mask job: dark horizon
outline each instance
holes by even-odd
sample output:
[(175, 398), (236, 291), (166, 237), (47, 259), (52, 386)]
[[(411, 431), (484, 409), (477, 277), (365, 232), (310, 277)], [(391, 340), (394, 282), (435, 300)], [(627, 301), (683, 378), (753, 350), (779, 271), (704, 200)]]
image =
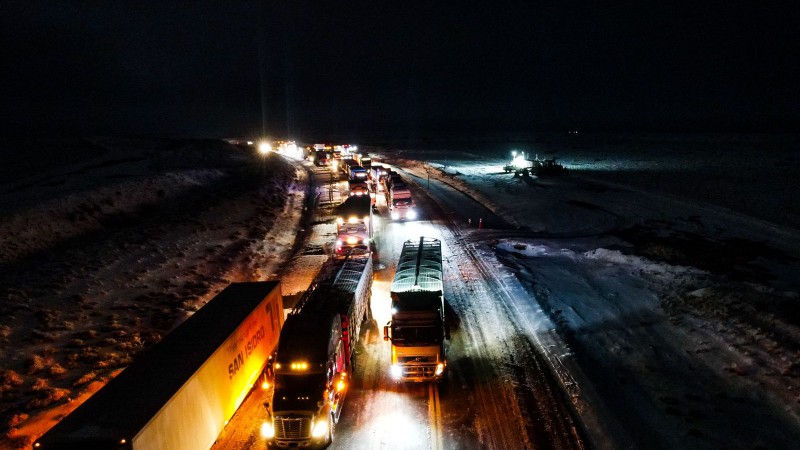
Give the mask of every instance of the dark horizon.
[(456, 133), (615, 132), (800, 132), (800, 71), (795, 57), (800, 51), (796, 28), (800, 16), (793, 9), (743, 2), (655, 5), (637, 4), (604, 7), (570, 2), (537, 5), (531, 2), (494, 2), (490, 4), (406, 3), (386, 6), (364, 1), (342, 3), (302, 1), (272, 4), (250, 1), (180, 5), (157, 2), (74, 3), (11, 1), (2, 20), (8, 58), (2, 81), (3, 135), (154, 135), (180, 137), (260, 136), (264, 120), (268, 136), (369, 136), (427, 138)]

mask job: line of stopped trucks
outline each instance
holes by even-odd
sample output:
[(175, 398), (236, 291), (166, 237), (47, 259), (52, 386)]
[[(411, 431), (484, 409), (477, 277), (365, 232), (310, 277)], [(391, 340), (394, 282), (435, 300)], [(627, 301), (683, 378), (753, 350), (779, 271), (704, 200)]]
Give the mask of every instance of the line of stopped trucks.
[[(136, 355), (133, 363), (33, 443), (35, 449), (141, 449), (145, 450), (210, 449), (254, 386), (273, 382), (272, 399), (265, 404), (268, 419), (260, 426), (265, 445), (279, 448), (324, 447), (333, 441), (356, 362), (355, 349), (363, 324), (372, 322), (371, 295), (373, 276), (372, 243), (372, 196), (350, 195), (340, 208), (343, 213), (357, 207), (355, 215), (339, 215), (337, 248), (290, 312), (285, 315), (280, 281), (232, 283), (157, 343)], [(450, 339), (444, 313), (441, 242), (435, 238), (422, 237), (404, 242), (391, 289), (391, 320), (384, 328), (384, 340), (390, 344), (391, 360), (387, 373), (396, 382), (435, 382), (443, 379), (447, 367), (445, 341)], [(370, 167), (398, 217), (412, 219), (413, 199), (399, 195), (402, 179), (392, 180), (391, 173), (378, 165)]]

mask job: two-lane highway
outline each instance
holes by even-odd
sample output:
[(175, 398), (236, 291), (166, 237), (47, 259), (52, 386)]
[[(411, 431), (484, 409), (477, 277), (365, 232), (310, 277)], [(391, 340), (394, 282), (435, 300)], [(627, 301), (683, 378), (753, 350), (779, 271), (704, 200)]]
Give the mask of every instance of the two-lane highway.
[[(395, 222), (390, 220), (385, 204), (379, 192), (375, 242), (375, 276), (372, 295), (373, 322), (366, 327), (357, 350), (356, 369), (342, 416), (335, 429), (335, 440), (330, 449), (414, 449), (485, 448), (493, 449), (538, 448), (566, 449), (583, 448), (584, 444), (577, 431), (568, 401), (551, 375), (549, 367), (512, 308), (494, 267), (483, 260), (487, 256), (464, 239), (464, 232), (440, 205), (467, 204), (472, 201), (453, 189), (425, 189), (406, 174), (421, 213), (419, 221)], [(390, 319), (389, 290), (403, 242), (422, 236), (442, 239), (447, 319), (451, 329), (448, 357), (448, 376), (441, 384), (398, 384), (389, 378), (389, 344), (383, 341), (383, 327)], [(266, 417), (261, 404), (269, 395), (269, 391), (255, 391), (251, 397), (233, 419), (225, 434), (231, 434), (230, 429), (249, 430), (246, 437), (222, 441), (214, 448), (227, 449), (258, 448), (265, 445), (254, 430)], [(331, 249), (333, 237), (328, 233), (311, 231), (305, 247)], [(330, 176), (326, 169), (313, 168), (322, 200), (328, 195), (327, 186)], [(315, 227), (325, 227), (326, 210), (318, 210)], [(347, 187), (341, 181), (335, 188), (342, 194)], [(308, 284), (315, 274), (309, 271)]]

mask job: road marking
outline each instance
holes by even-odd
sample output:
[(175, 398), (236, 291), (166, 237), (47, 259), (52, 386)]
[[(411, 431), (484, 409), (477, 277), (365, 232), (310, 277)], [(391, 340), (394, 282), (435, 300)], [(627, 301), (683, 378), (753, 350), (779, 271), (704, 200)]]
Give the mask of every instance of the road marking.
[(438, 385), (434, 382), (428, 384), (429, 404), (429, 419), (431, 431), (431, 450), (444, 450), (442, 430), (441, 408)]

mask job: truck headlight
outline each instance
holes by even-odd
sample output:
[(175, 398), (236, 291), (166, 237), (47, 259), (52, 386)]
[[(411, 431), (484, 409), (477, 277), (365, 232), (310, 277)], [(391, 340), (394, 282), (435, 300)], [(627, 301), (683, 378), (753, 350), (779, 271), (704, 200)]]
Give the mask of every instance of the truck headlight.
[(390, 374), (393, 379), (400, 379), (402, 376), (402, 370), (401, 366), (395, 364), (390, 366)]
[(407, 211), (407, 218), (411, 220), (415, 220), (417, 218), (417, 214), (415, 210), (411, 209)]
[(392, 211), (391, 214), (391, 218), (394, 220), (398, 220), (399, 218), (400, 217), (398, 212), (394, 211)]
[(272, 422), (264, 422), (261, 426), (260, 432), (262, 437), (266, 439), (272, 439), (274, 436), (274, 428)]
[(327, 434), (328, 430), (328, 418), (320, 418), (315, 424), (312, 431), (312, 437), (317, 438), (323, 437)]
[(444, 363), (438, 363), (436, 367), (435, 376), (438, 376), (442, 374), (444, 369)]

